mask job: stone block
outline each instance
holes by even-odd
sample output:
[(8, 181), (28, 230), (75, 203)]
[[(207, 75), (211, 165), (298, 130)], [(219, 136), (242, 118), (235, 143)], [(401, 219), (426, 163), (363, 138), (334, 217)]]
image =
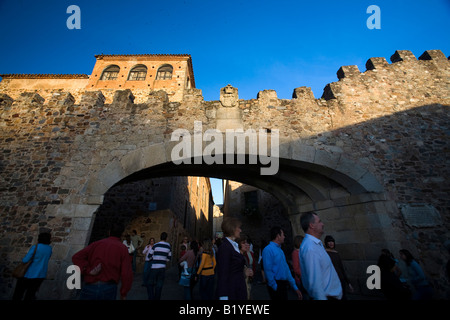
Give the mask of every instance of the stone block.
[(0, 110), (9, 110), (9, 109), (12, 104), (14, 100), (9, 96), (6, 94), (0, 93)]
[(89, 195), (86, 200), (86, 204), (93, 205), (99, 205), (103, 204), (104, 199), (104, 195)]
[(241, 110), (238, 108), (218, 108), (216, 112), (216, 118), (219, 119), (235, 119), (236, 121), (240, 121), (242, 117)]
[(445, 56), (441, 50), (426, 50), (419, 58), (419, 60), (434, 60), (448, 62), (448, 60)]
[(384, 191), (384, 189), (382, 185), (378, 182), (374, 175), (368, 171), (356, 181), (360, 184), (365, 188), (367, 192), (371, 192), (380, 193)]
[(51, 104), (63, 107), (69, 107), (73, 105), (75, 101), (75, 99), (70, 92), (53, 92), (51, 97), (49, 101), (49, 104)]
[(340, 153), (336, 154), (322, 150), (316, 150), (314, 158), (314, 163), (318, 165), (324, 166), (331, 169), (335, 169), (339, 163), (340, 157)]
[(72, 230), (77, 230), (86, 231), (90, 230), (93, 220), (92, 216), (90, 217), (77, 217), (73, 218), (72, 223)]
[(385, 68), (390, 65), (389, 64), (384, 57), (373, 57), (375, 58), (370, 58), (366, 63), (366, 70), (381, 69)]
[(113, 99), (113, 104), (125, 104), (123, 105), (133, 104), (134, 102), (135, 97), (130, 89), (125, 89), (127, 90), (116, 90)]
[[(170, 152), (168, 153), (169, 157), (167, 155), (169, 143), (162, 143), (154, 144), (144, 148), (140, 149), (142, 157), (142, 168), (148, 168), (160, 164), (170, 161)], [(171, 142), (174, 144), (179, 142)]]
[(80, 105), (87, 105), (99, 108), (99, 107), (103, 107), (104, 104), (106, 99), (104, 95), (103, 95), (101, 91), (87, 91), (82, 94), (81, 98)]
[(38, 107), (43, 105), (45, 100), (45, 99), (38, 94), (33, 92), (25, 92), (20, 94), (19, 98), (13, 103), (17, 104), (21, 104), (26, 105), (32, 107)]
[(70, 247), (65, 244), (61, 243), (55, 243), (51, 245), (53, 250), (52, 255), (52, 259), (57, 260), (63, 260), (67, 258), (69, 253)]
[(390, 59), (392, 63), (403, 61), (414, 61), (418, 60), (416, 58), (411, 51), (407, 50), (397, 50), (391, 57)]
[(294, 89), (292, 97), (294, 99), (311, 100), (311, 101), (315, 99), (314, 95), (310, 87), (302, 86), (304, 87), (299, 87)]
[(145, 168), (144, 163), (144, 161), (141, 150), (135, 150), (123, 156), (120, 162), (125, 174), (129, 175), (142, 169)]
[(323, 95), (322, 93), (321, 99), (327, 100), (336, 99), (337, 99), (337, 93), (334, 92), (337, 91), (335, 83), (328, 83), (323, 90)]
[(99, 180), (102, 184), (108, 188), (112, 187), (115, 184), (125, 177), (126, 177), (126, 172), (125, 174), (124, 170), (119, 161), (114, 161), (110, 163), (105, 167), (98, 172), (97, 176)]
[(75, 207), (74, 217), (87, 217), (91, 218), (94, 214), (97, 209), (98, 209), (99, 205), (94, 205), (80, 204), (76, 204)]
[(289, 145), (291, 145), (292, 153), (292, 159), (295, 160), (302, 161), (310, 163), (313, 163), (314, 161), (316, 150), (313, 146), (309, 146), (304, 144), (299, 141), (294, 141)]
[(267, 99), (271, 100), (271, 99), (275, 100), (279, 99), (277, 98), (277, 94), (275, 90), (262, 90), (264, 91), (259, 91), (257, 95), (257, 99)]
[(352, 65), (348, 66), (342, 66), (337, 72), (337, 76), (339, 80), (340, 80), (347, 77), (351, 77), (356, 75), (360, 75), (360, 72), (357, 65)]
[(88, 243), (89, 239), (89, 233), (88, 231), (80, 230), (72, 230), (67, 238), (67, 244), (71, 245), (69, 246), (78, 245), (83, 247)]
[(54, 206), (55, 207), (54, 211), (56, 211), (55, 214), (55, 215), (62, 216), (70, 217), (74, 216), (75, 212), (76, 204), (60, 204), (62, 205)]
[(85, 193), (89, 196), (96, 195), (102, 195), (110, 188), (106, 186), (105, 186), (97, 176), (92, 176), (88, 181), (84, 189)]
[(337, 172), (338, 172), (356, 181), (358, 181), (367, 171), (367, 170), (357, 165), (352, 161), (346, 158), (341, 156), (339, 159), (339, 162), (335, 168)]

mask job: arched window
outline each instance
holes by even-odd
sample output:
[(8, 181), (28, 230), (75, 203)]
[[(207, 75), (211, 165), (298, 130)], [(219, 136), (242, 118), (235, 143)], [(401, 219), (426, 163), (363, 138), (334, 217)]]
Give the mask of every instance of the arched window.
[(158, 69), (156, 77), (156, 80), (171, 80), (172, 78), (173, 67), (171, 65), (167, 64), (163, 65)]
[(136, 65), (136, 66), (132, 68), (129, 74), (128, 79), (129, 80), (137, 80), (137, 81), (141, 80), (145, 80), (147, 71), (147, 67), (144, 65)]
[(116, 80), (118, 76), (120, 70), (119, 66), (115, 65), (110, 65), (112, 66), (109, 66), (104, 70), (100, 79), (101, 80)]

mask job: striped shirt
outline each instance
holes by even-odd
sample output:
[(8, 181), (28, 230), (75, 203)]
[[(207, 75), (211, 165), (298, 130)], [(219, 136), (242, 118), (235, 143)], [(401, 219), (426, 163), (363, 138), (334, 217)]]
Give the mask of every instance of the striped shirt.
[(165, 241), (161, 241), (157, 243), (149, 250), (148, 258), (149, 257), (151, 261), (151, 267), (152, 269), (156, 269), (165, 268), (166, 266), (167, 260), (168, 262), (171, 258), (171, 245)]

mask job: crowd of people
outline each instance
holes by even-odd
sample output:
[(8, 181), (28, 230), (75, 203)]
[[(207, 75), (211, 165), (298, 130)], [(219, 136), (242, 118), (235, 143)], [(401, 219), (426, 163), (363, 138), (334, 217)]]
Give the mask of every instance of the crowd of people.
[[(135, 230), (122, 241), (124, 226), (119, 224), (112, 225), (109, 237), (92, 243), (72, 256), (72, 262), (80, 268), (84, 280), (79, 299), (94, 300), (115, 300), (119, 289), (121, 299), (125, 299), (132, 286), (133, 275), (136, 271), (136, 257), (141, 252), (145, 258), (142, 285), (146, 287), (149, 300), (160, 300), (168, 262), (175, 259), (178, 266), (178, 283), (184, 294), (184, 299), (189, 300), (193, 299), (193, 288), (198, 284), (201, 300), (219, 299), (224, 300), (251, 300), (252, 286), (257, 273), (261, 276), (261, 283), (266, 284), (269, 296), (273, 300), (287, 300), (290, 289), (299, 300), (343, 300), (354, 291), (339, 254), (333, 236), (327, 235), (324, 239), (324, 243), (320, 240), (324, 233), (324, 224), (315, 212), (307, 212), (300, 217), (300, 224), (306, 236), (294, 236), (294, 249), (287, 260), (282, 247), (285, 241), (285, 230), (276, 226), (270, 229), (270, 243), (261, 247), (258, 255), (254, 254), (252, 241), (242, 233), (240, 220), (236, 218), (225, 218), (222, 224), (223, 238), (219, 239), (190, 240), (186, 236), (180, 246), (179, 257), (172, 257), (172, 245), (167, 241), (168, 233), (162, 232), (158, 242), (152, 237), (144, 248), (143, 240)], [(388, 249), (383, 249), (377, 263), (381, 272), (381, 290), (387, 299), (432, 299), (433, 289), (419, 264), (409, 251), (405, 249), (399, 250), (400, 257), (407, 265), (408, 275), (403, 275), (399, 267), (399, 262)], [(15, 300), (27, 299), (32, 300), (47, 274), (48, 264), (52, 251), (50, 244), (51, 234), (45, 233), (39, 235), (38, 245), (32, 246), (22, 262), (33, 261), (23, 278), (18, 279), (13, 298)]]

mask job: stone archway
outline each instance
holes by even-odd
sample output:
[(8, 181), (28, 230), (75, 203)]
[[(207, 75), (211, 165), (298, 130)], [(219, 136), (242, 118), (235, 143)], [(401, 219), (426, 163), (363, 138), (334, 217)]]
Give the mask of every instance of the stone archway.
[(347, 159), (343, 154), (329, 152), (295, 142), (291, 142), (281, 145), (279, 170), (277, 174), (272, 176), (260, 176), (259, 171), (260, 165), (234, 164), (207, 164), (175, 165), (170, 160), (170, 155), (174, 142), (165, 142), (134, 150), (115, 160), (91, 175), (83, 190), (84, 204), (63, 205), (59, 211), (62, 213), (69, 210), (74, 220), (74, 227), (69, 238), (74, 250), (84, 246), (89, 238), (95, 212), (102, 203), (104, 194), (113, 186), (119, 183), (166, 176), (181, 176), (185, 175), (224, 178), (249, 184), (268, 192), (281, 201), (286, 208), (295, 234), (303, 234), (299, 222), (300, 213), (312, 210), (316, 211), (325, 223), (326, 234), (332, 234), (336, 240), (352, 280), (361, 291), (369, 291), (365, 288), (366, 270), (368, 265), (375, 264), (382, 248), (388, 248), (394, 251), (400, 248), (399, 242), (393, 229), (391, 217), (396, 213), (396, 206), (394, 202), (387, 199), (381, 186), (371, 172)]

